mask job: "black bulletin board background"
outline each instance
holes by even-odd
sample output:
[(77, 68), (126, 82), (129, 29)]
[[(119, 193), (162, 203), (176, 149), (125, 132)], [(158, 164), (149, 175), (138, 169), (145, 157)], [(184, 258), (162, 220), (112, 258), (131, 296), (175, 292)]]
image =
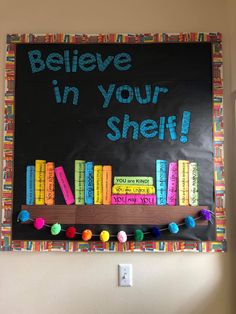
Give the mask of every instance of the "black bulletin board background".
[[(37, 158), (55, 162), (56, 166), (63, 166), (71, 186), (74, 190), (74, 159), (93, 161), (97, 164), (111, 164), (113, 168), (113, 175), (153, 176), (155, 181), (155, 159), (165, 159), (169, 162), (184, 159), (198, 162), (200, 171), (199, 198), (199, 205), (207, 205), (214, 210), (213, 181), (212, 104), (212, 60), (210, 43), (162, 43), (160, 44), (88, 44), (84, 45), (62, 44), (17, 44), (16, 57), (15, 116), (13, 221), (12, 232), (13, 239), (25, 240), (52, 239), (65, 239), (63, 232), (57, 236), (51, 236), (49, 227), (42, 231), (37, 231), (30, 225), (17, 224), (16, 219), (22, 204), (25, 204), (25, 178), (26, 166), (34, 163)], [(130, 71), (118, 71), (112, 66), (103, 72), (96, 70), (88, 72), (67, 73), (63, 70), (56, 72), (46, 70), (42, 72), (32, 74), (27, 52), (39, 48), (45, 61), (49, 53), (55, 52), (62, 53), (66, 48), (72, 52), (77, 48), (80, 54), (88, 52), (93, 53), (101, 53), (103, 58), (123, 52), (129, 53), (132, 58)], [(149, 140), (141, 136), (137, 141), (131, 139), (130, 133), (127, 139), (122, 139), (116, 142), (109, 141), (106, 136), (110, 131), (107, 125), (107, 119), (112, 116), (116, 116), (123, 121), (124, 114), (129, 114), (131, 120), (140, 122), (146, 119), (152, 119), (158, 122), (161, 116), (177, 115), (177, 141), (170, 141), (169, 130), (165, 130), (165, 141), (160, 141), (157, 136)], [(102, 108), (103, 98), (97, 87), (100, 83), (106, 88), (112, 83), (118, 85), (143, 86), (147, 84), (163, 86), (167, 87), (169, 91), (165, 94), (160, 94), (158, 103), (142, 105), (135, 101), (130, 104), (120, 104), (113, 97), (108, 108)], [(178, 235), (163, 233), (161, 239), (173, 239), (215, 240), (215, 225), (210, 225), (206, 227), (199, 227), (190, 231), (183, 228)], [(80, 89), (79, 106), (73, 105), (70, 97), (67, 104), (56, 104), (54, 96), (52, 82), (53, 78), (57, 80), (60, 87), (65, 86), (76, 86)], [(104, 228), (115, 234), (121, 229), (131, 233), (138, 227), (145, 231), (149, 230), (150, 226), (107, 226), (101, 225), (84, 226), (76, 225), (79, 232), (89, 226), (96, 234)], [(189, 141), (185, 144), (180, 143), (179, 138), (181, 134), (181, 118), (184, 110), (191, 111), (191, 123), (188, 137)], [(65, 203), (57, 183), (56, 184), (56, 205)]]

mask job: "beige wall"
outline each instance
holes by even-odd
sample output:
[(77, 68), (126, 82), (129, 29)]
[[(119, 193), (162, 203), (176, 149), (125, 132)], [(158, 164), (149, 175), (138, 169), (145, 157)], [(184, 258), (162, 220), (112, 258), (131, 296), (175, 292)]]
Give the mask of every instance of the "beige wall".
[[(40, 313), (75, 314), (103, 314), (130, 313), (189, 314), (226, 314), (233, 313), (230, 309), (231, 300), (230, 296), (232, 271), (230, 272), (230, 254), (74, 254), (0, 253), (0, 313), (11, 314), (36, 314)], [(236, 88), (236, 62), (234, 56), (236, 49), (235, 32), (236, 0), (151, 0), (141, 1), (121, 0), (117, 1), (107, 0), (66, 0), (43, 0), (39, 1), (29, 0), (0, 0), (0, 101), (3, 102), (4, 73), (3, 75), (5, 39), (6, 33), (19, 32), (34, 32), (38, 33), (55, 32), (73, 32), (96, 33), (121, 32), (140, 32), (221, 31), (224, 36), (225, 87), (226, 162), (226, 168), (229, 208), (233, 205), (231, 179), (229, 168), (232, 152), (233, 101), (231, 97)], [(134, 268), (134, 288), (117, 288), (117, 264), (123, 262), (132, 263)], [(234, 71), (230, 72), (230, 66)], [(231, 247), (234, 242), (230, 241)]]

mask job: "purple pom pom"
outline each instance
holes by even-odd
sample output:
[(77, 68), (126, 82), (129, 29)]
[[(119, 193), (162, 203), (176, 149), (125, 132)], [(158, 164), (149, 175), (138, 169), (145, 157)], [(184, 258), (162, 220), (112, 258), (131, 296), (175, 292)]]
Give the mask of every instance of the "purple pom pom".
[(211, 212), (205, 209), (202, 209), (200, 212), (201, 217), (203, 220), (210, 221), (212, 216)]
[(152, 231), (153, 236), (157, 237), (155, 238), (160, 238), (161, 233), (159, 228), (155, 227), (152, 227), (151, 231)]

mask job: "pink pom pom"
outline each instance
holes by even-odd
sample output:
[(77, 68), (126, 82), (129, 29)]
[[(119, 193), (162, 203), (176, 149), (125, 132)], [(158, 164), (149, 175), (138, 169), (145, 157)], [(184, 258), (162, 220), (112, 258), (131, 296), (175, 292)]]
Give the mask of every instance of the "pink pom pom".
[(117, 235), (117, 238), (120, 243), (125, 243), (127, 240), (127, 236), (126, 232), (122, 231), (119, 231)]
[(42, 218), (36, 218), (34, 221), (34, 227), (38, 230), (42, 229), (43, 228), (45, 224), (45, 220)]

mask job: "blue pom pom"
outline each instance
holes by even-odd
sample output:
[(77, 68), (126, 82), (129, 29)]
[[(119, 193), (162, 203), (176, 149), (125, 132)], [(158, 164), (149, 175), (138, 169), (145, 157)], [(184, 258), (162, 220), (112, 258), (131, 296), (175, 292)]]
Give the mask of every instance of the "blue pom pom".
[(185, 219), (185, 223), (187, 228), (195, 228), (196, 224), (196, 223), (193, 217), (191, 216), (187, 216)]
[(170, 223), (168, 226), (168, 230), (169, 228), (170, 233), (174, 233), (175, 234), (179, 232), (179, 228), (177, 224), (174, 222)]
[(26, 210), (22, 210), (19, 214), (17, 218), (17, 221), (25, 222), (29, 220), (30, 219), (30, 215), (28, 211)]
[(152, 227), (151, 231), (154, 237), (155, 236), (156, 238), (160, 238), (161, 233), (159, 228), (157, 227)]

